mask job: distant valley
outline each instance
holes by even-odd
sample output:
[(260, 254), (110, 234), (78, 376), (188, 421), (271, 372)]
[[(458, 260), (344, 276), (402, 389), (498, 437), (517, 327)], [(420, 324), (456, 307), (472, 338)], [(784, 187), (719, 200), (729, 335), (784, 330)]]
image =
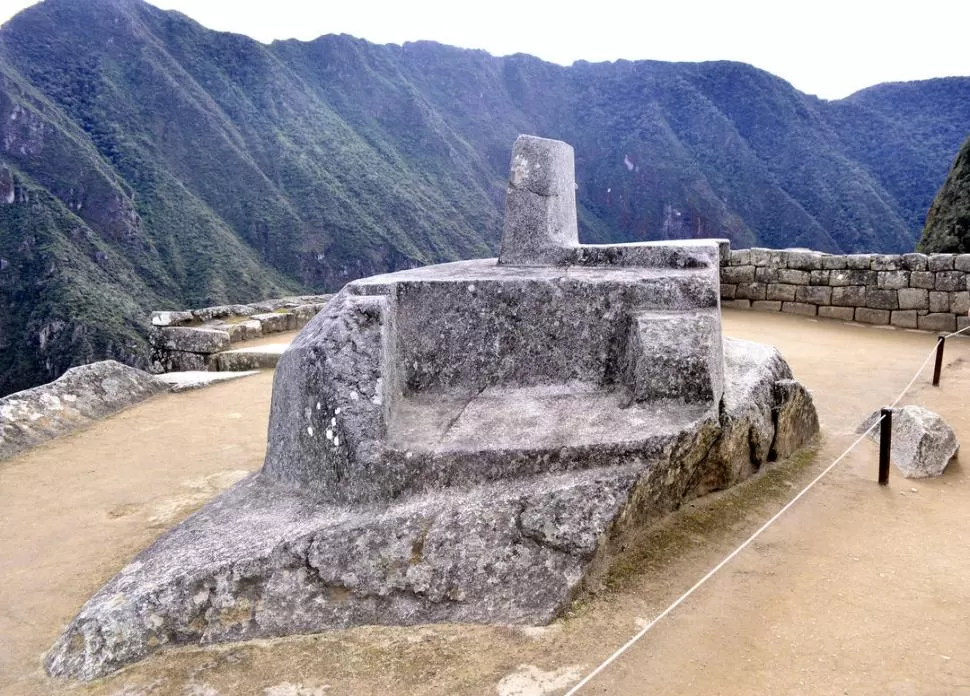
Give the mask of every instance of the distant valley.
[(520, 132), (562, 139), (575, 146), (581, 238), (588, 243), (727, 236), (735, 246), (808, 247), (826, 251), (911, 251), (918, 241), (928, 209), (970, 128), (970, 77), (878, 85), (833, 103), (800, 93), (781, 79), (747, 65), (727, 62), (680, 64), (645, 61), (560, 66), (523, 55), (502, 58), (432, 43), (380, 46), (346, 36), (262, 44), (243, 36), (213, 32), (181, 14), (159, 10), (139, 0), (46, 0), (14, 17), (0, 33), (0, 395), (54, 378), (69, 366), (108, 356), (144, 366), (148, 309), (172, 309), (338, 288), (355, 277), (427, 263), (493, 255), (498, 249), (511, 144)]

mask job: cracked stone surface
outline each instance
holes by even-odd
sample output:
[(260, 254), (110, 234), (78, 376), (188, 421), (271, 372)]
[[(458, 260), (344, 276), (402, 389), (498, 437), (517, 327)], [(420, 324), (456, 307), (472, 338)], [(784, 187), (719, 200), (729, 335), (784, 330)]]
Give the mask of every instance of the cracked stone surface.
[(149, 374), (114, 361), (108, 360), (72, 368), (55, 381), (0, 398), (0, 460), (11, 457), (29, 448), (82, 427), (91, 422), (121, 410), (150, 397), (169, 390), (169, 385)]
[(818, 431), (810, 394), (800, 388), (777, 349), (721, 337), (719, 314), (719, 242), (707, 239), (676, 245), (583, 246), (576, 240), (571, 148), (564, 143), (523, 136), (514, 148), (502, 258), (445, 264), (353, 281), (327, 303), (280, 358), (275, 377), (264, 469), (211, 502), (140, 555), (88, 601), (46, 657), (48, 673), (91, 680), (169, 645), (213, 643), (372, 624), (447, 622), (547, 623), (566, 608), (590, 570), (608, 563), (622, 539), (700, 494), (733, 485), (776, 457), (803, 447)]
[[(942, 475), (949, 463), (959, 452), (960, 444), (951, 426), (937, 413), (916, 405), (908, 405), (892, 409), (892, 436), (890, 452), (890, 459), (904, 478), (928, 478)], [(881, 417), (881, 411), (874, 411), (859, 427), (857, 432), (863, 432)], [(878, 444), (880, 440), (880, 428), (876, 427), (867, 436)]]

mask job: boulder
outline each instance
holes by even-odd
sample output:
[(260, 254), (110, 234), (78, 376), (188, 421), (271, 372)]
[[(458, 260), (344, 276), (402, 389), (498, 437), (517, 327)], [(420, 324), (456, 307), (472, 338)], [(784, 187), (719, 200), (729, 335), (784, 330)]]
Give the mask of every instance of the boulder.
[[(941, 475), (951, 460), (959, 452), (959, 443), (952, 428), (936, 413), (917, 405), (909, 405), (892, 409), (892, 434), (890, 459), (904, 478), (927, 478)], [(858, 432), (865, 432), (881, 415), (881, 411), (875, 411), (859, 427)], [(879, 443), (881, 425), (869, 432), (870, 439)]]
[(108, 360), (72, 368), (53, 382), (0, 398), (0, 460), (11, 457), (33, 446), (68, 433), (90, 423), (169, 389), (168, 385), (152, 375), (114, 361)]

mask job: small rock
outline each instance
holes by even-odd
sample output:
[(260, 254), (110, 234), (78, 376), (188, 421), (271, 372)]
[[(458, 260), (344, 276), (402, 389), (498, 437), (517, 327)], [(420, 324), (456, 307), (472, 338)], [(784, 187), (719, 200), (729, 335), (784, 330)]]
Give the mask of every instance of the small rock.
[[(892, 441), (890, 459), (905, 478), (927, 478), (941, 475), (950, 461), (959, 451), (959, 443), (952, 429), (939, 415), (920, 406), (910, 405), (892, 410)], [(859, 427), (856, 432), (864, 432), (881, 416), (881, 411), (875, 411)], [(878, 443), (880, 436), (880, 428), (875, 428), (867, 436)]]

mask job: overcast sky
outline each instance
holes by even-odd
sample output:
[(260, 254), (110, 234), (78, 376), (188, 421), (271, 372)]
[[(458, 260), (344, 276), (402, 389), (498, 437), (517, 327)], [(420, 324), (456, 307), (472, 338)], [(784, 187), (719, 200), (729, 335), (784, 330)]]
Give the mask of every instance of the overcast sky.
[[(280, 38), (311, 39), (327, 33), (346, 33), (383, 44), (428, 39), (459, 46), (484, 49), (496, 55), (524, 52), (565, 65), (577, 60), (653, 59), (674, 61), (731, 60), (749, 63), (780, 76), (804, 92), (833, 100), (875, 83), (970, 74), (970, 0), (910, 0), (906, 1), (806, 0), (676, 0), (629, 2), (584, 2), (574, 11), (566, 0), (378, 1), (370, 0), (150, 0), (157, 7), (180, 10), (209, 28), (246, 34), (264, 42)], [(4, 21), (34, 0), (0, 0), (0, 21)]]

